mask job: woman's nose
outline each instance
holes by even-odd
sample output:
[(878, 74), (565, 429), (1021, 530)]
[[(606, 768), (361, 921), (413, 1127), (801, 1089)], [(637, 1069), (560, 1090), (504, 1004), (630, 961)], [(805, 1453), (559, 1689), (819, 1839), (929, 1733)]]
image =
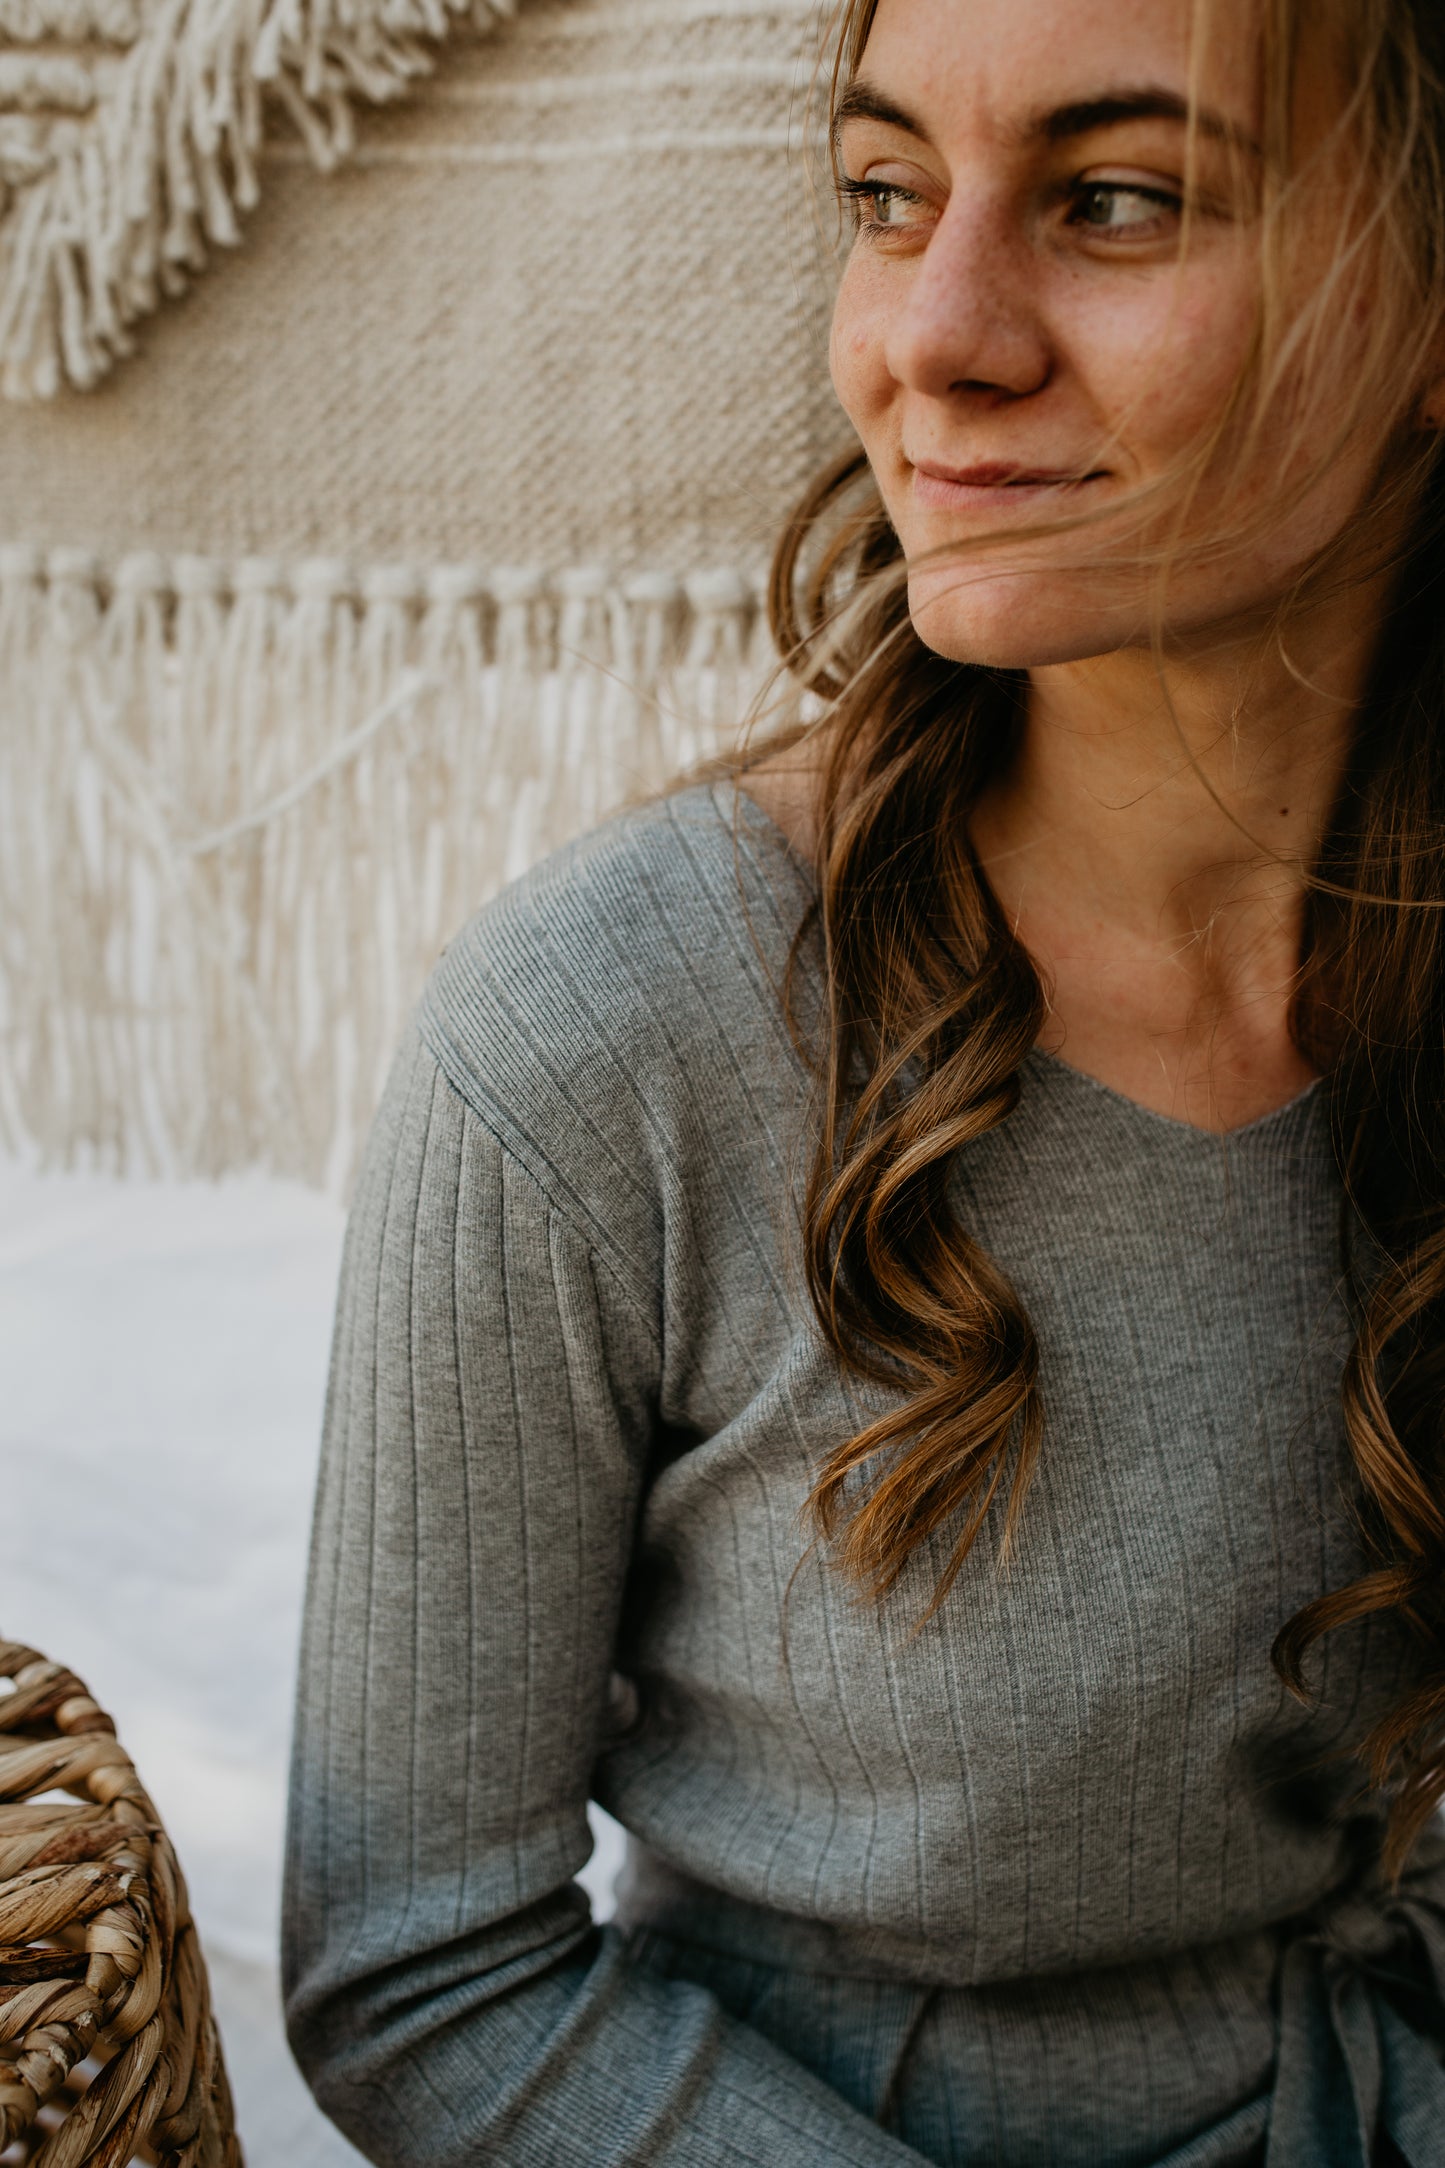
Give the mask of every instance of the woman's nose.
[(886, 344), (886, 358), (892, 377), (908, 389), (941, 399), (963, 393), (1004, 401), (1023, 397), (1042, 388), (1052, 374), (1053, 353), (1040, 313), (1034, 256), (1028, 240), (1002, 208), (979, 204), (955, 190), (914, 269), (903, 304), (895, 313)]

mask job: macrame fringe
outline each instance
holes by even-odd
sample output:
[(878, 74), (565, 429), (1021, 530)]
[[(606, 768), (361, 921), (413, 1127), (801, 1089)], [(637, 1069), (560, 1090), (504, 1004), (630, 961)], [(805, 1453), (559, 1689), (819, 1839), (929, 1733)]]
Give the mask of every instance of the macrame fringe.
[[(145, 11), (117, 0), (3, 0), (2, 33), (23, 40), (81, 33), (106, 42), (112, 64), (101, 88), (81, 61), (26, 53), (5, 56), (0, 102), (18, 113), (0, 126), (0, 189), (10, 190), (0, 285), (0, 391), (15, 399), (53, 396), (64, 382), (88, 389), (133, 347), (129, 329), (206, 265), (209, 249), (238, 243), (241, 217), (258, 201), (257, 161), (267, 94), (288, 114), (317, 167), (330, 170), (352, 148), (352, 100), (389, 103), (434, 66), (436, 44), (463, 24), (482, 30), (515, 13), (516, 0), (154, 0)], [(23, 117), (42, 106), (59, 112), (41, 143)]]
[(256, 1164), (319, 1185), (343, 1187), (405, 1017), (442, 945), (487, 895), (545, 851), (730, 742), (771, 664), (753, 583), (733, 571), (611, 580), (603, 571), (393, 567), (353, 575), (343, 563), (129, 556), (106, 569), (85, 553), (0, 549), (0, 1141), (51, 1166), (210, 1176)]

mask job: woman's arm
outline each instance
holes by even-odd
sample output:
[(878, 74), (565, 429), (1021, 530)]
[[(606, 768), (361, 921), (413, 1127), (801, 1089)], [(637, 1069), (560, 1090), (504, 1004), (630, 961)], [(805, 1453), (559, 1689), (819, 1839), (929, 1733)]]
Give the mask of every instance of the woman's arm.
[(634, 1969), (615, 1930), (596, 1931), (573, 1876), (590, 1851), (586, 1812), (646, 1456), (659, 1355), (653, 1321), (445, 1079), (419, 1040), (400, 1059), (374, 1132), (349, 1232), (334, 1347), (303, 1649), (288, 1843), (285, 1970), (291, 2044), (323, 2107), (371, 2160), (393, 2168), (523, 2168), (821, 2168), (904, 2168), (920, 2159), (698, 1989)]

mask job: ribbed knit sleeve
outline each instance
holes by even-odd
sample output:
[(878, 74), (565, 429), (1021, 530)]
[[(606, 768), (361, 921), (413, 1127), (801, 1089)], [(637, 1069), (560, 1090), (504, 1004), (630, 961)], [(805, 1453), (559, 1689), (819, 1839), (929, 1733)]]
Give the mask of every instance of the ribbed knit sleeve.
[(660, 1362), (658, 1323), (546, 1189), (451, 1086), (419, 1039), (401, 1054), (373, 1135), (349, 1231), (336, 1329), (303, 1649), (288, 1840), (285, 1970), (291, 2044), (321, 2104), (370, 2160), (394, 2168), (685, 2168), (816, 2168), (821, 2161), (890, 2168), (921, 2160), (760, 2035), (724, 2013), (706, 1989), (640, 1970), (615, 1930), (595, 1930), (574, 1876), (589, 1852), (586, 1806), (593, 1763), (605, 1740), (612, 1659), (652, 1441)]

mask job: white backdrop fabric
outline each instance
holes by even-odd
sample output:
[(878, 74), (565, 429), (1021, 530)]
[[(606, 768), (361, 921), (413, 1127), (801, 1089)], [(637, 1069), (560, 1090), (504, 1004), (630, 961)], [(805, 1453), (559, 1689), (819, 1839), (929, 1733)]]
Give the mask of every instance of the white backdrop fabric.
[[(282, 2034), (275, 1977), (281, 1838), (293, 1675), (334, 1291), (345, 1215), (336, 1203), (304, 1187), (254, 1175), (217, 1184), (147, 1184), (73, 1175), (38, 1175), (16, 1160), (0, 1160), (0, 1460), (9, 1529), (0, 1629), (72, 1664), (112, 1714), (177, 1843), (212, 1971), (250, 2168), (337, 2168), (358, 2158), (313, 2107), (291, 2065)], [(605, 1914), (621, 1833), (599, 1816), (600, 1844), (585, 1878)]]

